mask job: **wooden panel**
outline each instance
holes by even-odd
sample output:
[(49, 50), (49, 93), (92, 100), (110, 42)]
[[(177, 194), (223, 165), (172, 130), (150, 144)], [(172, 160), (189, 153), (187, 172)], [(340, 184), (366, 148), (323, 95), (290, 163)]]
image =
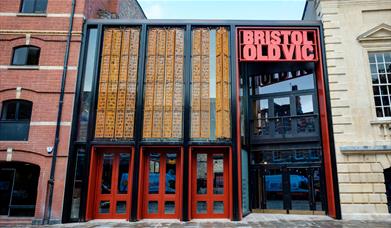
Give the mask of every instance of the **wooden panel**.
[(149, 29), (148, 38), (147, 57), (144, 104), (144, 129), (143, 138), (178, 138), (182, 137), (182, 121), (183, 99), (183, 68), (184, 34), (183, 30), (170, 28), (160, 29)]
[(135, 28), (117, 29), (107, 28), (104, 33), (101, 66), (99, 84), (99, 88), (95, 134), (95, 138), (123, 139), (133, 137), (135, 103), (136, 91), (137, 73), (139, 46), (139, 29)]
[(230, 138), (231, 127), (230, 114), (230, 95), (229, 66), (229, 43), (228, 30), (225, 28), (219, 28), (216, 33), (216, 138)]

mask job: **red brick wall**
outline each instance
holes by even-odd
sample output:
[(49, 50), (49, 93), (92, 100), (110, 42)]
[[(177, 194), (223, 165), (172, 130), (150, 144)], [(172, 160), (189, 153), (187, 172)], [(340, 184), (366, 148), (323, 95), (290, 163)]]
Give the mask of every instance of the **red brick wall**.
[[(19, 99), (33, 101), (31, 122), (28, 141), (0, 141), (0, 161), (5, 161), (7, 148), (13, 148), (12, 161), (21, 161), (40, 165), (40, 175), (38, 185), (36, 207), (34, 219), (39, 220), (43, 219), (46, 201), (47, 185), (50, 174), (52, 155), (48, 154), (46, 148), (53, 145), (55, 133), (64, 57), (66, 46), (66, 37), (69, 26), (69, 16), (71, 9), (71, 0), (48, 0), (47, 16), (40, 17), (28, 16), (15, 16), (19, 11), (20, 1), (10, 0), (2, 0), (0, 6), (0, 13), (8, 13), (0, 16), (0, 27), (3, 32), (0, 33), (0, 111), (3, 101), (17, 98), (16, 87), (22, 87)], [(69, 149), (69, 141), (77, 71), (78, 58), (80, 49), (84, 7), (85, 0), (77, 0), (76, 11), (73, 28), (74, 33), (71, 44), (64, 100), (62, 119), (63, 124), (60, 130), (60, 141), (58, 149), (58, 158), (56, 167), (54, 192), (52, 212), (52, 220), (61, 220), (67, 160)], [(8, 69), (11, 62), (13, 47), (26, 44), (26, 33), (30, 36), (29, 43), (41, 48), (39, 63), (40, 69)]]

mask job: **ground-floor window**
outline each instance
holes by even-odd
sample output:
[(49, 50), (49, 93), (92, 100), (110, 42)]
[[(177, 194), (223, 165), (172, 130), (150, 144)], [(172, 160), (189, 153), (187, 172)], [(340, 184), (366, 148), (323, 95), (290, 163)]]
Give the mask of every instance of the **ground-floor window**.
[(18, 216), (25, 217), (34, 216), (36, 204), (37, 188), (40, 170), (39, 166), (27, 163), (17, 162), (0, 162), (0, 215), (11, 216)]
[(386, 192), (387, 198), (388, 210), (390, 214), (391, 212), (391, 167), (389, 168), (384, 170), (385, 183), (386, 187)]

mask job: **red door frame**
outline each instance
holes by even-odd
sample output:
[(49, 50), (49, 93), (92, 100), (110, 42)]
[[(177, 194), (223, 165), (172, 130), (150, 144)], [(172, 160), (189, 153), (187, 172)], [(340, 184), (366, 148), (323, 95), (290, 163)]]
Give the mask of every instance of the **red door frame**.
[[(242, 29), (259, 29), (276, 30), (281, 29), (307, 31), (311, 30), (315, 31), (316, 49), (318, 57), (317, 61), (315, 61), (318, 101), (320, 117), (321, 135), (322, 139), (323, 155), (325, 174), (327, 205), (327, 214), (333, 218), (337, 218), (334, 187), (335, 181), (333, 177), (331, 147), (330, 143), (329, 130), (329, 119), (327, 119), (332, 117), (327, 115), (327, 97), (325, 85), (325, 78), (323, 68), (323, 56), (320, 37), (320, 31), (318, 27), (236, 27), (236, 75), (237, 79), (236, 88), (237, 98), (236, 96), (237, 106), (237, 121), (236, 125), (237, 131), (237, 142), (238, 154), (241, 150), (240, 125), (240, 98), (239, 71), (239, 58), (238, 53), (239, 39), (239, 31)], [(241, 204), (242, 197), (241, 196), (241, 184), (239, 184), (239, 197), (240, 213), (242, 213)], [(241, 167), (241, 162), (238, 160), (238, 167)], [(239, 183), (241, 183), (241, 174), (239, 176)], [(239, 175), (241, 173), (241, 168), (238, 168)], [(239, 153), (237, 158), (241, 158)]]
[[(219, 148), (208, 148), (196, 148), (192, 153), (191, 174), (192, 172), (191, 181), (191, 195), (192, 199), (190, 209), (191, 207), (191, 218), (228, 218), (229, 216), (229, 187), (229, 151), (225, 149)], [(196, 193), (196, 187), (197, 183), (196, 181), (197, 165), (196, 156), (198, 153), (202, 153), (207, 154), (207, 193), (204, 195), (200, 195)], [(224, 189), (224, 194), (220, 195), (213, 194), (213, 162), (212, 158), (213, 154), (223, 154), (224, 170), (223, 169)], [(224, 201), (224, 213), (220, 214), (213, 214), (213, 201)], [(203, 214), (197, 214), (196, 211), (197, 205), (197, 201), (207, 201), (207, 213)]]
[[(138, 209), (137, 219), (139, 220), (143, 218), (153, 218), (168, 219), (173, 218), (180, 219), (182, 215), (182, 189), (183, 157), (183, 147), (177, 146), (144, 146), (140, 148), (140, 165), (139, 180), (138, 205), (139, 211)], [(154, 153), (155, 152), (159, 152), (164, 153), (176, 151), (178, 155), (177, 159), (176, 174), (176, 192), (175, 196), (171, 196), (171, 194), (159, 194), (155, 196), (152, 196), (147, 192), (148, 188), (148, 180), (147, 176), (149, 172), (148, 166), (146, 165), (148, 161), (148, 154), (152, 149)], [(147, 214), (148, 199), (153, 199), (155, 198), (159, 203), (158, 210), (161, 211), (156, 214)], [(164, 196), (167, 196), (170, 201), (175, 201), (175, 214), (163, 214), (164, 207), (164, 201), (167, 201)], [(163, 173), (160, 174), (160, 184), (164, 178)], [(164, 189), (165, 183), (159, 185), (159, 189)]]
[[(90, 156), (90, 164), (89, 175), (88, 188), (87, 199), (86, 216), (86, 220), (99, 219), (124, 219), (129, 220), (130, 215), (132, 188), (133, 165), (134, 163), (134, 148), (127, 146), (105, 146), (92, 146)], [(119, 195), (115, 197), (116, 193), (112, 193), (112, 197), (110, 199), (112, 206), (117, 199), (122, 200), (126, 200), (127, 202), (126, 214), (116, 215), (112, 212), (114, 206), (110, 207), (110, 212), (107, 216), (97, 215), (98, 197), (99, 194), (97, 192), (99, 189), (101, 168), (98, 166), (101, 165), (101, 154), (107, 151), (116, 153), (125, 152), (130, 152), (130, 164), (128, 178), (128, 193)], [(116, 161), (116, 157), (113, 162), (113, 170), (114, 180), (118, 180), (115, 174), (118, 174), (115, 167)], [(112, 181), (112, 185), (118, 183)]]
[(189, 171), (189, 175), (188, 186), (189, 184), (188, 193), (188, 200), (189, 204), (188, 211), (189, 219), (194, 218), (192, 211), (196, 208), (193, 192), (193, 188), (196, 189), (196, 184), (193, 179), (193, 175), (195, 175), (196, 170), (194, 166), (194, 158), (195, 154), (199, 151), (210, 153), (214, 151), (217, 153), (221, 153), (225, 154), (226, 161), (228, 165), (224, 170), (227, 174), (225, 178), (226, 183), (224, 184), (229, 188), (225, 188), (226, 206), (224, 204), (225, 210), (224, 217), (221, 216), (221, 214), (215, 215), (205, 214), (208, 216), (195, 216), (201, 219), (201, 217), (208, 218), (226, 218), (233, 219), (232, 208), (232, 198), (233, 200), (232, 189), (232, 148), (228, 146), (190, 146), (189, 149), (189, 165), (190, 163)]

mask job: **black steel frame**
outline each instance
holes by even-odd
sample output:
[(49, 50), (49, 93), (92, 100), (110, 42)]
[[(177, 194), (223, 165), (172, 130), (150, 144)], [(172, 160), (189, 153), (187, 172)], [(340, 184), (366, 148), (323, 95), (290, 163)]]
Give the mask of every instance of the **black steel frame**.
[[(244, 20), (123, 20), (96, 19), (98, 20), (89, 20), (84, 24), (81, 52), (79, 63), (78, 76), (76, 88), (75, 105), (72, 122), (70, 148), (64, 199), (63, 222), (71, 222), (70, 215), (72, 203), (72, 197), (75, 166), (76, 150), (79, 145), (86, 148), (86, 167), (81, 199), (79, 215), (79, 221), (85, 221), (85, 215), (89, 170), (90, 152), (93, 145), (131, 145), (135, 148), (133, 181), (132, 204), (137, 205), (138, 196), (139, 162), (139, 151), (141, 145), (158, 145), (162, 146), (171, 145), (183, 146), (185, 152), (187, 152), (190, 145), (232, 145), (232, 157), (233, 161), (238, 161), (237, 138), (240, 130), (235, 127), (240, 116), (237, 116), (236, 84), (240, 77), (237, 79), (236, 40), (236, 27), (273, 27), (318, 28), (321, 32), (321, 39), (322, 59), (325, 60), (325, 50), (323, 39), (322, 25), (320, 21), (266, 21)], [(231, 133), (232, 141), (199, 142), (190, 140), (190, 111), (191, 49), (191, 28), (202, 27), (213, 27), (220, 26), (229, 27), (230, 31), (229, 40), (230, 44), (230, 68), (231, 90), (231, 116), (232, 124)], [(184, 80), (185, 85), (184, 110), (184, 120), (183, 139), (179, 141), (142, 141), (142, 134), (144, 87), (144, 76), (146, 37), (148, 27), (181, 27), (185, 29)], [(135, 134), (133, 140), (116, 142), (110, 141), (94, 141), (93, 137), (95, 118), (95, 113), (97, 102), (97, 93), (99, 77), (100, 55), (102, 47), (103, 29), (107, 27), (127, 27), (131, 26), (141, 28), (139, 55), (135, 124)], [(87, 140), (82, 142), (76, 141), (80, 96), (85, 68), (85, 61), (87, 50), (87, 35), (90, 28), (98, 28), (97, 43), (98, 48), (95, 63), (91, 107), (87, 136)], [(339, 197), (333, 135), (332, 130), (331, 113), (326, 65), (323, 60), (323, 69), (327, 99), (327, 107), (329, 119), (328, 125), (330, 130), (329, 134), (332, 160), (335, 172), (333, 173), (336, 199), (337, 217), (341, 218), (340, 214)], [(233, 220), (240, 220), (239, 188), (233, 188), (232, 208)], [(188, 185), (183, 185), (182, 220), (186, 221), (189, 219), (188, 210), (189, 205), (188, 198)], [(232, 186), (240, 186), (239, 180), (238, 162), (233, 162)], [(137, 206), (131, 208), (130, 221), (136, 221), (138, 209)], [(189, 176), (188, 170), (184, 168), (183, 180), (188, 180)], [(188, 167), (188, 154), (184, 153), (184, 167)]]

